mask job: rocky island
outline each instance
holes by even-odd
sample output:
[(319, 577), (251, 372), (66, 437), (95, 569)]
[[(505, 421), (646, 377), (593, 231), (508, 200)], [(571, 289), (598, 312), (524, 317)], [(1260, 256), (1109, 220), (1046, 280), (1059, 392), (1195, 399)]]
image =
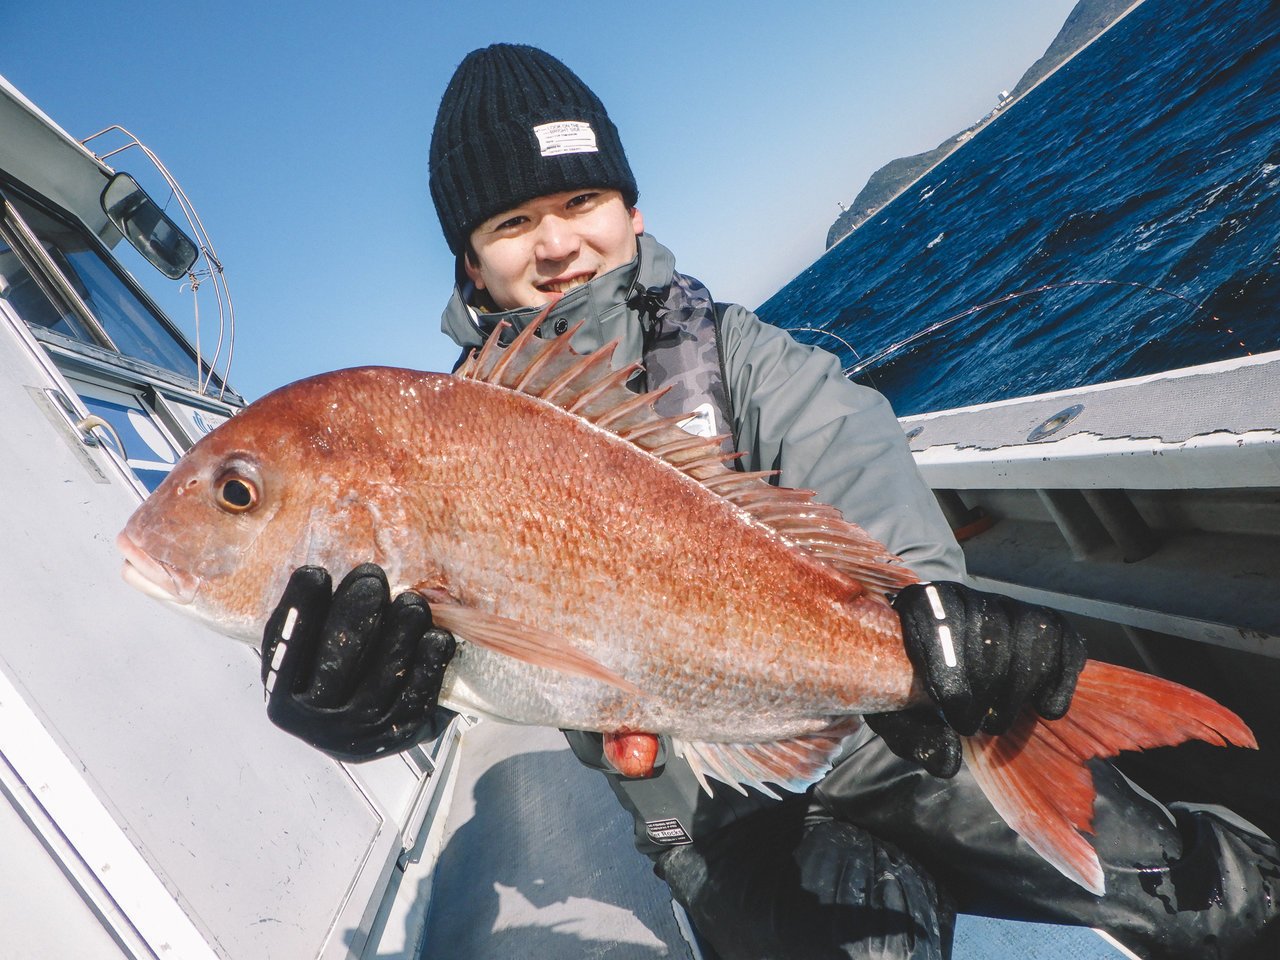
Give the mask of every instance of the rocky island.
[(853, 231), (984, 127), (1138, 4), (1133, 0), (1079, 0), (1045, 53), (1027, 69), (1011, 93), (1002, 97), (996, 108), (977, 122), (928, 151), (891, 161), (875, 171), (848, 207), (843, 209), (829, 230), (825, 247), (829, 249)]

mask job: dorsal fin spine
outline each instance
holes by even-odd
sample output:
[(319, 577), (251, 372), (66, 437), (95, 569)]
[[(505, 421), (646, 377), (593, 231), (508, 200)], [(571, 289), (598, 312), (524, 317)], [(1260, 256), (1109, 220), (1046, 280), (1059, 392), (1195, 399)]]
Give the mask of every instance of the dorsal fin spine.
[(688, 418), (682, 415), (678, 415), (641, 423), (633, 427), (619, 429), (617, 433), (625, 439), (635, 442), (648, 435), (668, 427), (674, 427), (678, 428), (678, 424)]
[[(718, 452), (717, 454), (702, 457), (684, 464), (681, 468), (687, 473), (694, 474), (709, 469), (718, 468), (724, 461)], [(710, 481), (717, 478), (713, 475), (701, 481), (710, 489), (717, 489), (709, 485)]]
[(472, 351), (471, 355), (468, 360), (467, 376), (476, 379), (480, 379), (480, 372), (484, 363), (488, 361), (490, 355), (498, 350), (498, 330), (502, 328), (500, 323), (498, 328), (487, 338), (479, 352)]
[(542, 390), (540, 394), (541, 398), (565, 409), (565, 403), (561, 398), (561, 394), (565, 393), (580, 376), (601, 363), (608, 363), (611, 357), (612, 349), (604, 348), (583, 357), (571, 365)]
[(813, 518), (806, 517), (797, 519), (788, 525), (795, 534), (802, 535), (821, 541), (828, 535), (838, 535), (843, 532), (840, 527), (830, 521), (822, 521), (814, 522)]
[[(487, 382), (508, 386), (502, 379), (506, 369), (518, 360), (523, 361), (528, 350), (537, 348), (531, 342), (536, 341), (538, 328), (548, 315), (559, 297), (555, 297), (522, 329), (507, 349), (503, 350), (500, 357), (487, 372), (481, 364), (480, 370), (483, 377)], [(513, 326), (508, 320), (499, 321), (488, 341), (500, 340), (500, 331)], [(489, 350), (489, 342), (486, 342), (485, 349)]]
[[(766, 482), (777, 475), (778, 471), (770, 470), (768, 471), (738, 472), (731, 472), (705, 480), (704, 485), (718, 493), (739, 486), (746, 486), (762, 480)], [(718, 457), (707, 457), (708, 461), (721, 459)], [(691, 464), (690, 469), (695, 465)]]
[(521, 392), (527, 392), (525, 388), (529, 385), (533, 378), (545, 365), (556, 357), (564, 354), (570, 350), (569, 339), (572, 335), (581, 325), (581, 322), (572, 329), (567, 337), (557, 337), (547, 342), (547, 345), (529, 365), (512, 388)]
[[(485, 373), (485, 379), (490, 383), (502, 384), (502, 375), (516, 357), (520, 355), (527, 341), (526, 338), (535, 327), (534, 323), (529, 325), (520, 334), (508, 349), (504, 350), (493, 365), (491, 369)], [(505, 325), (505, 321), (500, 326)]]
[[(612, 388), (623, 385), (633, 374), (640, 364), (634, 364), (615, 371), (585, 391), (566, 409), (573, 413), (579, 413), (593, 400)], [(616, 342), (612, 346), (616, 346)]]
[(748, 503), (754, 500), (767, 500), (773, 503), (810, 504), (814, 494), (810, 491), (794, 491), (787, 488), (761, 487), (757, 481), (757, 485), (744, 485), (742, 489), (727, 493), (726, 496), (734, 496), (737, 502)]
[(642, 408), (647, 404), (653, 402), (667, 390), (663, 389), (635, 395), (632, 399), (627, 400), (620, 404), (612, 410), (598, 417), (595, 422), (601, 427), (610, 428), (613, 423)]
[(648, 449), (653, 455), (670, 461), (679, 453), (692, 449), (700, 449), (708, 445), (709, 439), (696, 435), (688, 435), (684, 438), (676, 438)]

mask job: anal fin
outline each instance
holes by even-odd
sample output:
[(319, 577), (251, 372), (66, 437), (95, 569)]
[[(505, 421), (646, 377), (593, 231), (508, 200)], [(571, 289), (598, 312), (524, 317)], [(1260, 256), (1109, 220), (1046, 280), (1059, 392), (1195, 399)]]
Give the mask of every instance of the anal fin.
[(823, 776), (840, 750), (842, 741), (861, 726), (861, 718), (852, 716), (838, 718), (825, 728), (816, 732), (778, 741), (739, 743), (700, 742), (673, 740), (673, 750), (686, 760), (704, 791), (711, 796), (713, 792), (707, 778), (713, 778), (746, 795), (746, 787), (752, 787), (770, 797), (782, 799), (772, 784), (792, 792), (800, 792)]

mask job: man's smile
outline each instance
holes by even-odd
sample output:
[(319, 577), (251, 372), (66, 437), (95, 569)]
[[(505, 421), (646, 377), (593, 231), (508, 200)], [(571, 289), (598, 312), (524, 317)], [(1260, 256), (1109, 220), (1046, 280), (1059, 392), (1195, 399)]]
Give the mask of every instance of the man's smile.
[(564, 293), (593, 279), (595, 271), (575, 274), (565, 277), (558, 278), (541, 284), (536, 284), (537, 290), (548, 293)]

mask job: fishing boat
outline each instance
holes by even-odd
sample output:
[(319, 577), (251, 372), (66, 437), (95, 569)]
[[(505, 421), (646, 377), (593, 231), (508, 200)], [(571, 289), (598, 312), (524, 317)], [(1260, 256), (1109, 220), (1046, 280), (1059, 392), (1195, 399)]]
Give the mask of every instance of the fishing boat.
[[(457, 719), (437, 740), (368, 764), (340, 764), (277, 730), (266, 719), (257, 655), (127, 588), (113, 540), (131, 512), (191, 444), (244, 404), (228, 381), (234, 316), (221, 262), (178, 182), (135, 136), (116, 127), (79, 142), (0, 77), (0, 442), (10, 470), (3, 514), (6, 628), (0, 635), (0, 848), (5, 850), (0, 915), (8, 955), (21, 957), (240, 958), (511, 957), (704, 958), (686, 917), (628, 841), (631, 824), (600, 777), (581, 768), (556, 733)], [(1243, 714), (1264, 744), (1258, 757), (1197, 755), (1194, 764), (1137, 758), (1134, 774), (1175, 796), (1226, 802), (1261, 821), (1280, 807), (1275, 778), (1263, 774), (1277, 737), (1280, 582), (1280, 355), (1267, 354), (1079, 389), (909, 417), (902, 422), (917, 460), (962, 542), (977, 585), (1070, 611), (1096, 646), (1115, 659), (1193, 683)], [(1126, 953), (1093, 931), (962, 917), (955, 957), (990, 957), (1001, 942), (1018, 957), (1118, 957)], [(183, 332), (148, 292), (170, 284), (214, 293), (220, 335)], [(181, 213), (170, 218), (126, 161), (158, 173)]]

